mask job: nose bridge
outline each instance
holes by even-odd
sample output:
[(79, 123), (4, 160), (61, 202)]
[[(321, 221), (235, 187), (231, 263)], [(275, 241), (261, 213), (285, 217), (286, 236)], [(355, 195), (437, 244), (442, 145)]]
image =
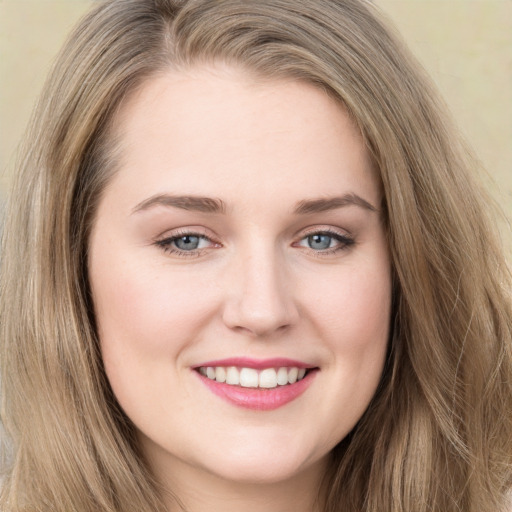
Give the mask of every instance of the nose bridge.
[(230, 327), (244, 330), (258, 336), (267, 335), (275, 331), (291, 325), (295, 322), (298, 316), (283, 256), (278, 249), (271, 244), (256, 240), (254, 244), (248, 244), (245, 250), (241, 250), (237, 252), (234, 272), (230, 281), (230, 289), (225, 307), (224, 316), (225, 323)]

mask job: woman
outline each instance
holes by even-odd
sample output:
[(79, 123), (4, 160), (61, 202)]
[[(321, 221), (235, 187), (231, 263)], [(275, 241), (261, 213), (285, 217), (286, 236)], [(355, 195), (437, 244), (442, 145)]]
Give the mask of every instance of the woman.
[(358, 0), (175, 1), (171, 0), (110, 0), (97, 7), (77, 28), (59, 58), (37, 110), (13, 194), (4, 237), (2, 279), (2, 420), (12, 441), (11, 460), (2, 488), (1, 509), (69, 511), (235, 510), (476, 511), (504, 511), (512, 476), (512, 352), (510, 275), (486, 212), (489, 203), (471, 176), (471, 160), (444, 117), (443, 108), (424, 75), (369, 2)]

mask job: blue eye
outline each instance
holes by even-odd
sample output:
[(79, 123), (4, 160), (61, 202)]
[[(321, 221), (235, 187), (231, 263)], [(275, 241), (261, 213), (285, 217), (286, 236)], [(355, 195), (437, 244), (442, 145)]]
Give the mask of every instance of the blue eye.
[(310, 234), (301, 239), (297, 245), (298, 246), (313, 250), (318, 253), (327, 254), (346, 249), (355, 243), (354, 239), (342, 234), (328, 231), (318, 232)]
[(323, 250), (328, 249), (332, 247), (333, 237), (329, 235), (323, 234), (315, 234), (307, 237), (307, 243), (310, 248), (316, 250)]
[(184, 233), (182, 234), (177, 234), (157, 241), (156, 245), (162, 248), (165, 252), (180, 255), (198, 255), (202, 249), (205, 249), (217, 245), (204, 235), (196, 233)]
[(173, 240), (174, 243), (177, 248), (184, 251), (196, 250), (199, 246), (201, 239), (199, 236), (191, 235), (187, 235), (180, 237)]

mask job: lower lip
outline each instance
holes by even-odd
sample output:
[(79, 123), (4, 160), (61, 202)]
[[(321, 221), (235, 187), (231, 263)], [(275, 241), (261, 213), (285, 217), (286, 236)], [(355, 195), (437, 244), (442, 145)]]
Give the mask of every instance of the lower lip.
[(304, 378), (296, 383), (269, 389), (255, 388), (246, 388), (239, 386), (220, 383), (195, 372), (208, 389), (221, 398), (234, 405), (242, 408), (263, 411), (275, 410), (291, 402), (303, 394), (313, 381), (317, 371), (309, 371)]

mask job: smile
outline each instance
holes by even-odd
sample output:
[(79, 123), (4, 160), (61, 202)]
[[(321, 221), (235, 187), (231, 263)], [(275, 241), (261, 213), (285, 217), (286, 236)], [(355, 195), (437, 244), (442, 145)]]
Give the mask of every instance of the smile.
[(259, 411), (270, 411), (281, 407), (299, 398), (310, 387), (319, 371), (319, 368), (288, 359), (269, 359), (262, 361), (243, 358), (234, 358), (208, 362), (194, 368), (195, 373), (208, 390), (228, 403), (237, 407)]
[(305, 368), (291, 367), (267, 368), (260, 370), (245, 367), (241, 368), (233, 366), (225, 367), (221, 366), (213, 367), (209, 366), (207, 367), (203, 366), (199, 368), (200, 374), (214, 381), (234, 386), (240, 386), (246, 388), (254, 388), (271, 389), (296, 383), (304, 378), (307, 371)]

